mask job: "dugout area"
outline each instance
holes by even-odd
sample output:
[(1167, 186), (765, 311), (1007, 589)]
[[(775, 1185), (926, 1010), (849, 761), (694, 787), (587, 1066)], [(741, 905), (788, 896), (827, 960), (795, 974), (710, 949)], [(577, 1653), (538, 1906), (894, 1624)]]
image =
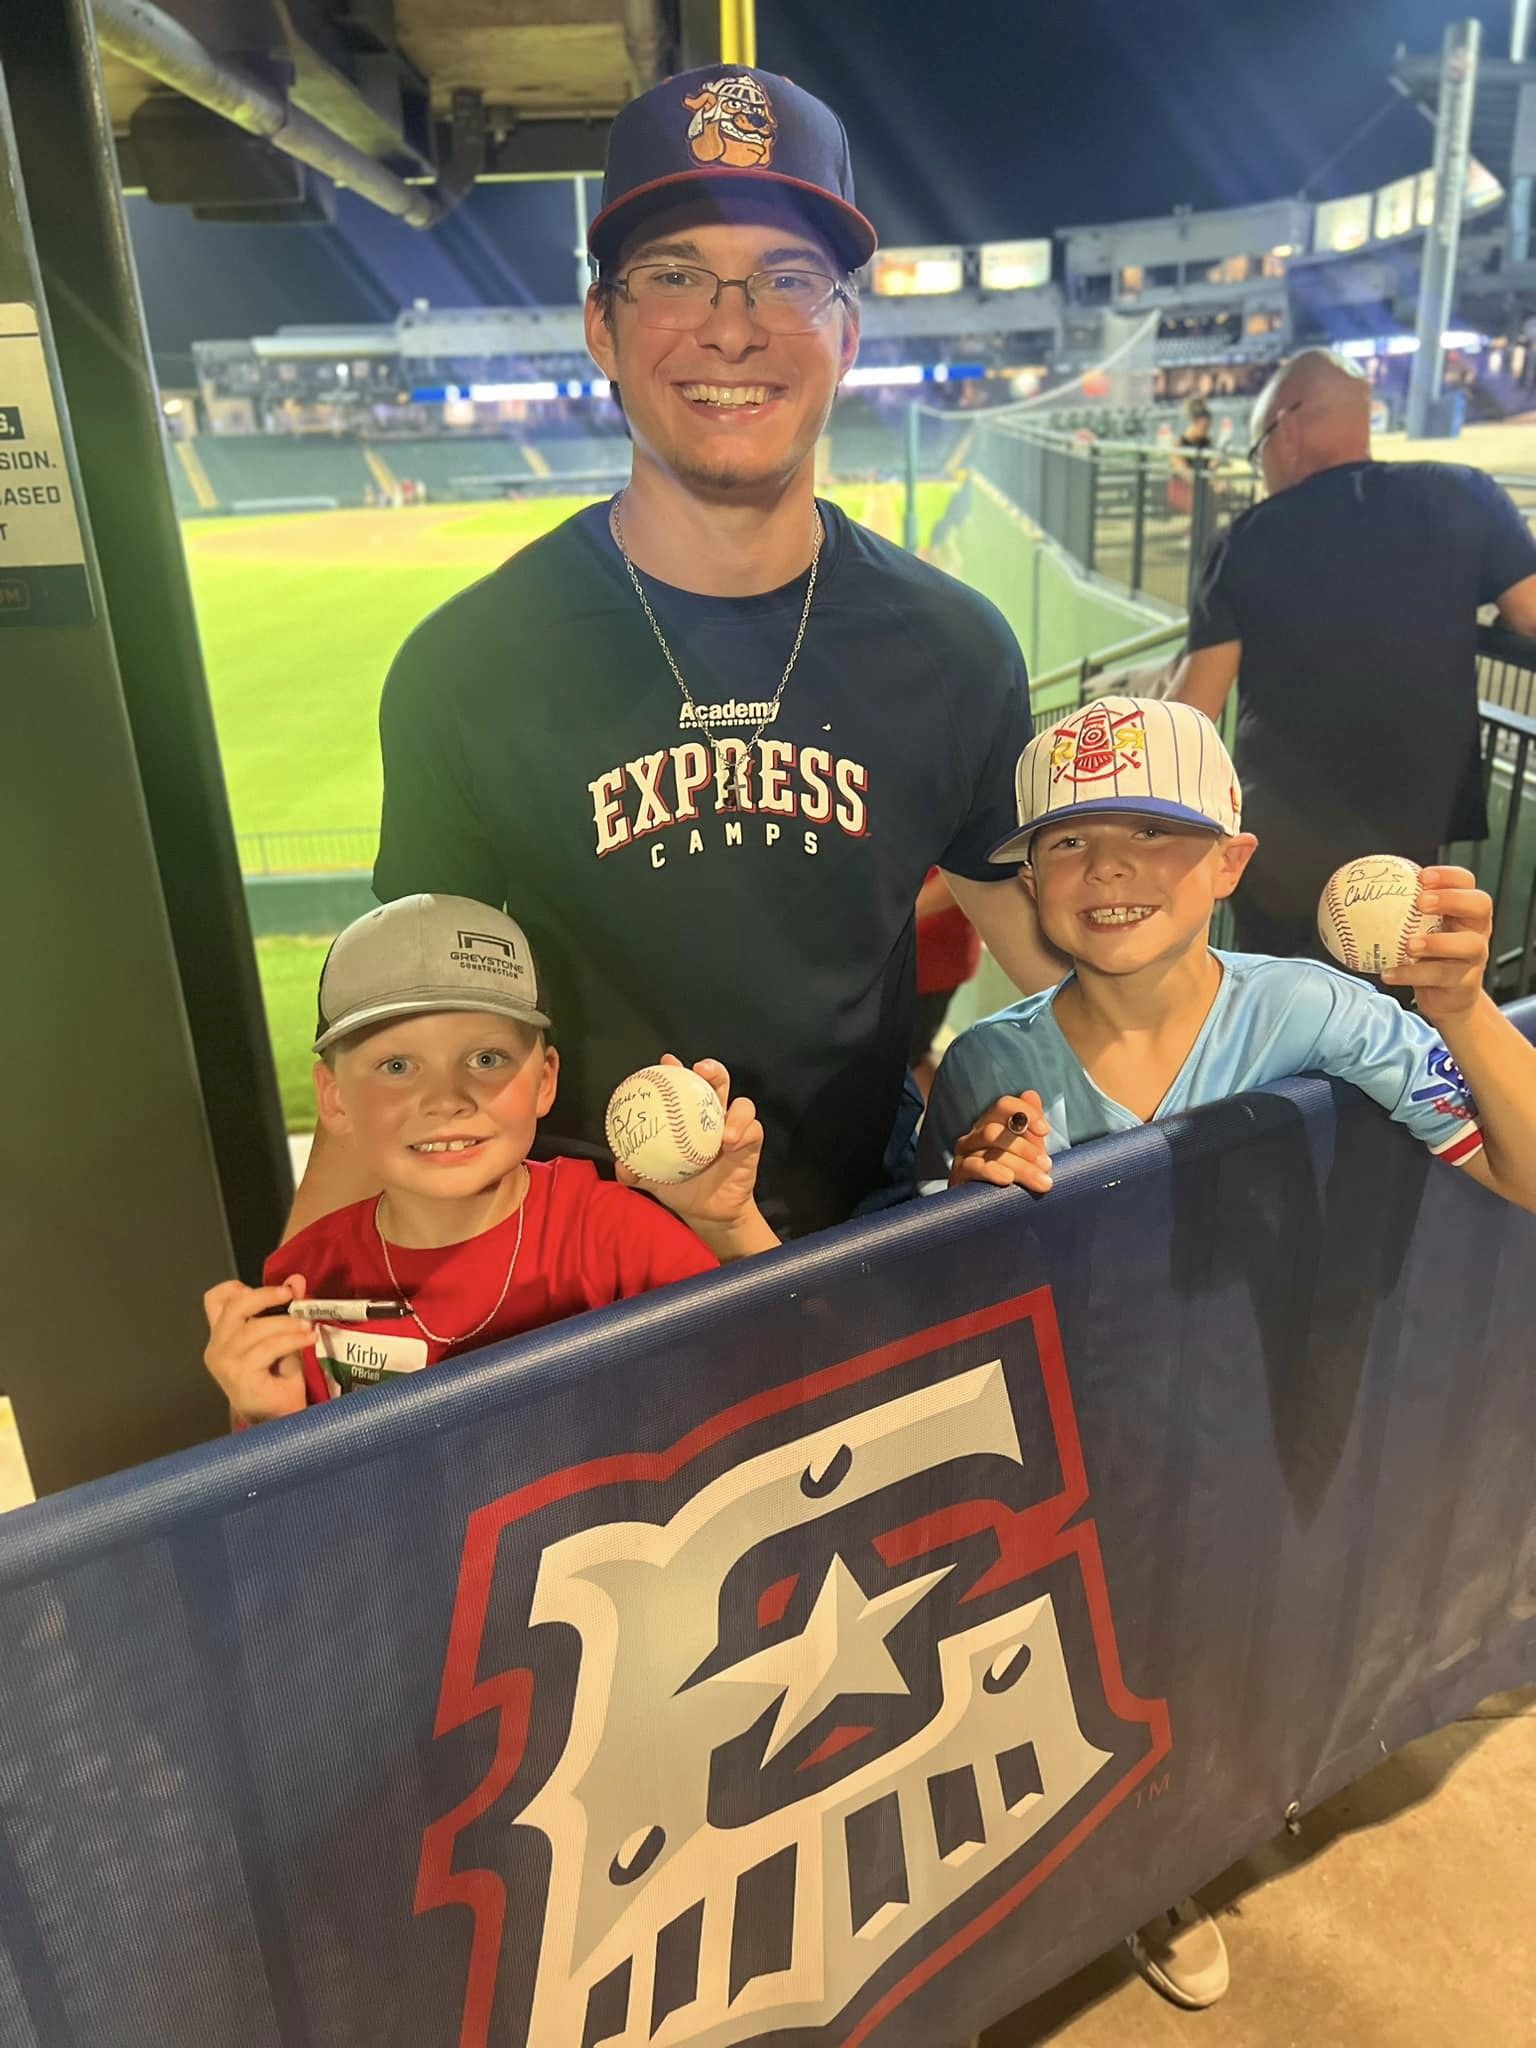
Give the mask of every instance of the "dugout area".
[[(8, 873), (22, 879), (10, 923), (5, 1041), (19, 1086), (9, 1125), (10, 1202), (4, 1280), (14, 1308), (0, 1387), (13, 1399), (38, 1492), (45, 1493), (210, 1437), (225, 1425), (214, 1389), (186, 1366), (203, 1348), (199, 1293), (210, 1272), (256, 1276), (286, 1217), (292, 1180), (265, 1019), (122, 200), (123, 184), (230, 219), (313, 219), (338, 179), (419, 226), (439, 216), (476, 179), (600, 172), (609, 118), (630, 94), (672, 69), (756, 54), (751, 0), (600, 0), (576, 22), (560, 4), (520, 5), (513, 22), (468, 0), (401, 0), (388, 35), (367, 10), (264, 5), (161, 9), (87, 0), (6, 0), (0, 26), (0, 373), (15, 390), (6, 437), (49, 467), (18, 484), (56, 494), (24, 550), (0, 548), (0, 662), (5, 718), (0, 818)], [(502, 119), (519, 93), (542, 109), (535, 118)], [(301, 779), (305, 763), (287, 758), (273, 770)]]

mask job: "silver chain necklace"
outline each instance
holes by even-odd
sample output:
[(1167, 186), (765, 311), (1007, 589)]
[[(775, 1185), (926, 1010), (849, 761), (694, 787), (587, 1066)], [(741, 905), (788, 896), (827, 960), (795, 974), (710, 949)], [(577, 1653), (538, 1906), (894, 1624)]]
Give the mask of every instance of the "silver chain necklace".
[(679, 687), (696, 729), (704, 733), (714, 754), (718, 812), (734, 812), (744, 808), (749, 798), (747, 778), (753, 751), (767, 724), (775, 718), (787, 683), (796, 664), (806, 632), (816, 586), (824, 529), (819, 509), (815, 513), (812, 554), (805, 601), (791, 653), (767, 711), (734, 759), (723, 753), (721, 744), (699, 716), (698, 708), (647, 597), (638, 573), (625, 547), (620, 510), (625, 494), (621, 492), (610, 510), (610, 528), (633, 587), (663, 655)]
[(406, 1301), (411, 1318), (426, 1337), (439, 1344), (460, 1344), (477, 1335), (488, 1326), (502, 1307), (509, 1289), (521, 1249), (526, 1212), (532, 1179), (524, 1165), (526, 1182), (518, 1212), (518, 1224), (512, 1256), (499, 1294), (489, 1313), (474, 1327), (458, 1336), (446, 1336), (431, 1329), (409, 1303), (409, 1297), (396, 1276), (380, 1221), (383, 1193), (377, 1198), (374, 1211), (374, 1223), (387, 1271), (397, 1299)]

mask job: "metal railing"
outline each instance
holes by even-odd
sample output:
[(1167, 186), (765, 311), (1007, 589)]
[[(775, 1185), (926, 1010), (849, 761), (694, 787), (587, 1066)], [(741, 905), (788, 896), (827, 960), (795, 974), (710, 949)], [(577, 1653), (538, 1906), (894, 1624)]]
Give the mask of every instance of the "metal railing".
[(1211, 546), (1254, 500), (1256, 481), (1249, 465), (1223, 454), (1105, 441), (1081, 440), (1000, 413), (993, 419), (976, 414), (968, 467), (988, 480), (1006, 499), (1086, 569), (1183, 611), (1189, 609), (1198, 572)]
[(343, 872), (371, 869), (378, 843), (378, 826), (243, 833), (236, 840), (241, 873), (246, 877)]
[[(1189, 622), (1181, 618), (1120, 641), (1031, 678), (1030, 695), (1035, 731), (1039, 732), (1099, 692), (1089, 688), (1093, 683), (1156, 655), (1170, 656), (1184, 648)], [(1135, 694), (1149, 694), (1143, 688)]]
[(1481, 626), (1478, 636), (1478, 692), (1480, 699), (1503, 709), (1536, 717), (1536, 642), (1496, 624)]
[(1536, 989), (1536, 717), (1536, 638), (1526, 638), (1498, 625), (1486, 625), (1478, 632), (1478, 682), (1484, 769), (1490, 828), (1477, 863), (1480, 881), (1493, 894), (1495, 905), (1494, 985), (1502, 996), (1526, 995)]

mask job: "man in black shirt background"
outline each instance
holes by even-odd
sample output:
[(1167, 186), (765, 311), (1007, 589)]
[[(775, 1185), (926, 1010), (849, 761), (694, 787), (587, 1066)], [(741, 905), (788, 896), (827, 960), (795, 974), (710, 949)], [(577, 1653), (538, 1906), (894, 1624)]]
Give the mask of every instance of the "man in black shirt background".
[[(613, 503), (586, 509), (440, 609), (412, 634), (393, 665), (380, 707), (385, 799), (374, 890), (384, 901), (415, 892), (455, 894), (510, 907), (542, 962), (563, 1058), (560, 1094), (545, 1127), (562, 1150), (600, 1150), (607, 1093), (629, 1071), (670, 1049), (686, 1060), (718, 1056), (757, 1103), (767, 1134), (760, 1186), (765, 1210), (789, 1232), (837, 1223), (881, 1189), (883, 1154), (902, 1099), (915, 993), (913, 902), (934, 864), (1007, 972), (1026, 991), (1056, 978), (1023, 893), (987, 859), (1014, 821), (1013, 765), (1031, 735), (1026, 673), (1012, 632), (989, 602), (814, 497), (814, 450), (858, 341), (855, 272), (874, 251), (875, 232), (855, 207), (845, 133), (829, 108), (776, 75), (734, 68), (684, 75), (649, 91), (618, 114), (591, 248), (599, 269), (587, 306), (588, 346), (619, 396), (633, 446), (631, 482)], [(294, 1225), (366, 1193), (348, 1156), (322, 1141), (301, 1189)]]
[(1190, 621), (1189, 647), (1169, 691), (1218, 719), (1233, 681), (1241, 677), (1235, 764), (1245, 792), (1244, 826), (1258, 834), (1259, 848), (1232, 903), (1239, 949), (1284, 956), (1318, 952), (1317, 900), (1329, 875), (1347, 859), (1388, 851), (1430, 865), (1445, 843), (1486, 833), (1477, 745), (1475, 637), (1477, 607), (1493, 602), (1514, 631), (1536, 633), (1536, 543), (1508, 495), (1480, 470), (1445, 463), (1377, 463), (1370, 455), (1370, 385), (1354, 366), (1324, 350), (1307, 350), (1283, 365), (1254, 406), (1252, 458), (1261, 465), (1268, 496), (1236, 521), (1205, 564)]

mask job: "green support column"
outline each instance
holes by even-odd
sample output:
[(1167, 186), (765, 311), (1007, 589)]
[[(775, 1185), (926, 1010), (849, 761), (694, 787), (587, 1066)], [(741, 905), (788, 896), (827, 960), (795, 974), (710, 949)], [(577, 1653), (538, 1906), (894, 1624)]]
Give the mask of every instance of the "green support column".
[(292, 1188), (288, 1156), (186, 568), (164, 460), (160, 414), (87, 0), (0, 0), (0, 65), (7, 75), (15, 134), (92, 530), (228, 1225), (240, 1271), (250, 1279), (280, 1237)]
[[(12, 115), (18, 21), (7, 0), (0, 19), (0, 561), (0, 866), (6, 893), (0, 1063), (6, 1076), (0, 1385), (11, 1397), (36, 1486), (45, 1493), (217, 1433), (228, 1418), (199, 1361), (205, 1337), (199, 1291), (233, 1266), (207, 1124), (49, 317), (64, 281), (44, 276), (31, 232)], [(42, 488), (43, 504), (19, 495)]]

